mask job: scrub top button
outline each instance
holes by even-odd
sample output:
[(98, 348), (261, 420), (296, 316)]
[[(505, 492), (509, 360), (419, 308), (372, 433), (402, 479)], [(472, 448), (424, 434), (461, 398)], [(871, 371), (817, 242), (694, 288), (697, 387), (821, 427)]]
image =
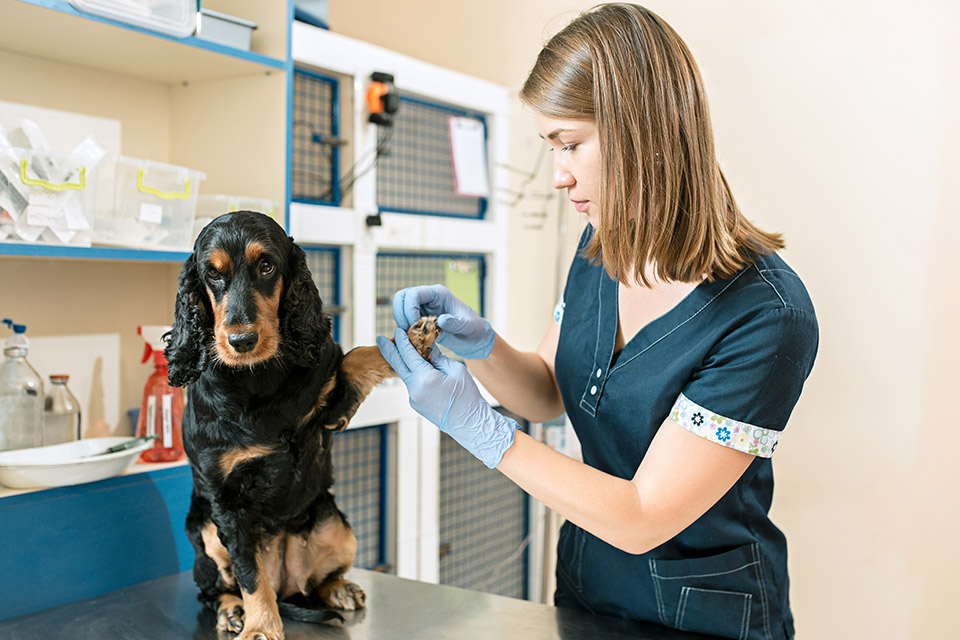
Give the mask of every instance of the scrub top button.
[(599, 367), (596, 373), (596, 377), (599, 378), (601, 377), (602, 371)]
[(597, 387), (595, 385), (593, 386), (592, 386), (590, 391), (591, 395), (595, 395), (597, 391)]

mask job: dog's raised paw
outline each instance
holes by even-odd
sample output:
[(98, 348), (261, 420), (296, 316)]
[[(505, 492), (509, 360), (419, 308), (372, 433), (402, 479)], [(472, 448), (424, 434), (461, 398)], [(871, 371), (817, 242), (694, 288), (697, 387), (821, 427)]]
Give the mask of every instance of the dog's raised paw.
[(408, 329), (407, 334), (415, 348), (425, 359), (429, 359), (432, 347), (439, 336), (441, 331), (436, 316), (426, 316), (421, 318)]

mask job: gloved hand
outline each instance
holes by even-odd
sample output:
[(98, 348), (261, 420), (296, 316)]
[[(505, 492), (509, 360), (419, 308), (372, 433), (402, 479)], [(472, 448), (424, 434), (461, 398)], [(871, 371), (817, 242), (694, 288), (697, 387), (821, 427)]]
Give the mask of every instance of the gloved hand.
[(393, 298), (393, 312), (395, 321), (401, 329), (406, 330), (422, 316), (438, 316), (438, 322), (441, 332), (438, 343), (449, 349), (462, 358), (477, 359), (487, 358), (495, 343), (496, 335), (489, 322), (477, 314), (473, 309), (453, 295), (446, 287), (439, 285), (410, 287), (398, 291)]
[(438, 349), (433, 349), (429, 363), (418, 353), (403, 330), (397, 329), (395, 333), (395, 343), (380, 335), (376, 341), (382, 354), (407, 387), (412, 408), (453, 438), (488, 467), (492, 469), (498, 465), (507, 449), (513, 444), (518, 423), (495, 411), (483, 398), (465, 366), (442, 355)]

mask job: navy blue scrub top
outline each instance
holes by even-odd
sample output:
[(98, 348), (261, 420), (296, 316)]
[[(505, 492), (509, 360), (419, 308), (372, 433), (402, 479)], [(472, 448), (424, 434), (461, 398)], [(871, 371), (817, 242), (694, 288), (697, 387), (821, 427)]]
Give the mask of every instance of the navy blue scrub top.
[(558, 545), (556, 605), (657, 623), (674, 628), (732, 638), (791, 638), (795, 634), (788, 598), (787, 551), (785, 537), (768, 517), (774, 484), (770, 459), (815, 360), (819, 332), (811, 300), (796, 273), (777, 255), (764, 257), (727, 279), (702, 283), (675, 307), (643, 328), (616, 354), (618, 282), (579, 254), (593, 233), (586, 228), (555, 315), (561, 329), (555, 364), (556, 376), (566, 410), (579, 439), (585, 463), (620, 478), (632, 479), (659, 426), (669, 417), (683, 427), (718, 444), (751, 453), (756, 457), (738, 482), (708, 512), (674, 538), (647, 553), (635, 556), (617, 549), (568, 522), (562, 527)]

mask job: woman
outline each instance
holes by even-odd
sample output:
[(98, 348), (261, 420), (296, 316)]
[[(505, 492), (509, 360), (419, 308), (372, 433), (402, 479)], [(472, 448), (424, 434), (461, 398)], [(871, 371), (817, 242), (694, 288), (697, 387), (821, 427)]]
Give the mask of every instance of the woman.
[[(497, 335), (489, 323), (439, 285), (401, 290), (394, 299), (395, 341), (377, 339), (382, 352), (407, 386), (413, 407), (483, 461), (565, 518), (558, 546), (556, 605), (732, 638), (791, 638), (795, 634), (789, 604), (785, 537), (767, 517), (774, 489), (770, 458), (814, 362), (819, 337), (813, 307), (800, 279), (775, 252), (784, 246), (780, 235), (759, 230), (742, 215), (717, 164), (702, 80), (691, 54), (679, 36), (660, 17), (636, 5), (611, 4), (583, 13), (544, 46), (522, 90), (520, 99), (535, 112), (538, 130), (555, 153), (553, 187), (564, 190), (588, 222), (549, 330), (535, 353), (519, 353)], [(567, 414), (581, 442), (584, 463), (565, 457), (517, 430), (515, 422), (494, 411), (481, 397), (465, 366), (435, 353), (429, 363), (416, 354), (402, 330), (423, 315), (440, 315), (441, 343), (466, 361), (469, 369), (504, 407), (534, 422)]]

